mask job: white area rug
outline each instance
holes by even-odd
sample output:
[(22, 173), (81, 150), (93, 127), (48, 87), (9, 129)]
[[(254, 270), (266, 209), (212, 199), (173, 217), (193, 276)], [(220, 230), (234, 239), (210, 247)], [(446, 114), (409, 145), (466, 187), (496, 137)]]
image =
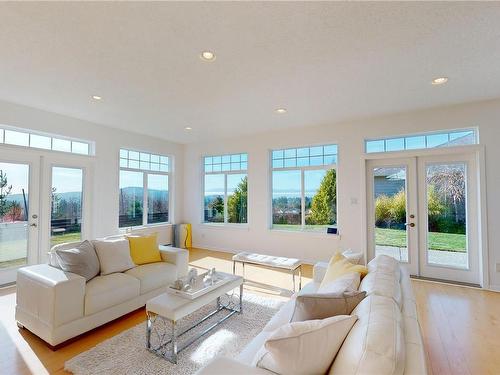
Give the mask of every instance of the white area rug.
[[(65, 369), (77, 375), (112, 374), (140, 375), (145, 374), (192, 374), (216, 356), (222, 356), (235, 357), (263, 328), (284, 302), (274, 298), (262, 296), (245, 291), (243, 302), (243, 314), (235, 314), (209, 333), (198, 340), (179, 354), (178, 364), (174, 365), (150, 352), (145, 347), (145, 323), (140, 324), (122, 333), (71, 359), (65, 363)], [(205, 307), (184, 319), (185, 324), (195, 320), (205, 315), (215, 307), (215, 303)], [(215, 321), (210, 319), (192, 331), (197, 331)], [(226, 312), (220, 312), (217, 317), (223, 317)]]

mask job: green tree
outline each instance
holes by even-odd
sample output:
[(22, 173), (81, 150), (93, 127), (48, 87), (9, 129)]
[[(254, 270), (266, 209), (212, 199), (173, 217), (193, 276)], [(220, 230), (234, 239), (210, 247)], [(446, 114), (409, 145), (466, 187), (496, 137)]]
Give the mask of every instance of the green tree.
[(7, 196), (11, 193), (12, 187), (12, 185), (8, 185), (7, 175), (1, 169), (0, 171), (0, 217), (3, 217), (8, 211), (10, 207), (7, 201), (6, 200)]
[(228, 199), (228, 222), (233, 223), (246, 223), (247, 221), (247, 175), (241, 181), (236, 188), (234, 192)]
[(209, 221), (223, 221), (224, 209), (224, 201), (222, 197), (220, 196), (216, 196), (213, 200), (208, 203), (208, 209), (211, 210), (212, 215), (211, 216), (212, 219)]
[(130, 217), (142, 217), (143, 213), (142, 206), (143, 203), (142, 202), (138, 200), (135, 200), (131, 202), (130, 203), (127, 214)]
[(321, 182), (320, 187), (312, 199), (310, 215), (307, 217), (306, 224), (315, 225), (326, 225), (333, 224), (336, 220), (336, 214), (335, 210), (337, 197), (336, 194), (336, 171), (332, 169), (327, 171)]

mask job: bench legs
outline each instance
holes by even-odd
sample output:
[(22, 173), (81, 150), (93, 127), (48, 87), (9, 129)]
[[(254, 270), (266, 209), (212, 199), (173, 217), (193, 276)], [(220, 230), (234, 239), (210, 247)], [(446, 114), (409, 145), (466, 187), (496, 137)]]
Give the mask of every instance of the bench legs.
[[(291, 270), (293, 286), (293, 292), (297, 292), (296, 285), (296, 279), (295, 281), (296, 274), (298, 274), (299, 282), (299, 286), (298, 290), (299, 292), (302, 288), (302, 265), (299, 265), (296, 269), (292, 270)], [(243, 280), (245, 283), (245, 266), (246, 262), (244, 261), (237, 261), (233, 260), (233, 273), (235, 276), (236, 272), (236, 262), (241, 263), (242, 267), (242, 274)], [(273, 268), (272, 266), (268, 266), (256, 264), (253, 264), (257, 266)], [(254, 263), (249, 263), (252, 264)]]

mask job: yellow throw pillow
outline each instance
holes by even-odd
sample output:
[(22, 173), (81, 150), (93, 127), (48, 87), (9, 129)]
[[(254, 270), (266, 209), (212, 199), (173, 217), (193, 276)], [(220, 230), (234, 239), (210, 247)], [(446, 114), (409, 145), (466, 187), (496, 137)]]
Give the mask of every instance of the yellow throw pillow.
[(159, 249), (157, 243), (157, 234), (146, 236), (130, 236), (128, 237), (130, 248), (130, 254), (133, 261), (136, 265), (138, 265), (162, 261)]
[(321, 283), (320, 288), (333, 281), (346, 274), (355, 272), (360, 274), (362, 279), (368, 272), (367, 267), (360, 265), (356, 265), (351, 263), (340, 253), (336, 253), (330, 260), (327, 270), (323, 279)]

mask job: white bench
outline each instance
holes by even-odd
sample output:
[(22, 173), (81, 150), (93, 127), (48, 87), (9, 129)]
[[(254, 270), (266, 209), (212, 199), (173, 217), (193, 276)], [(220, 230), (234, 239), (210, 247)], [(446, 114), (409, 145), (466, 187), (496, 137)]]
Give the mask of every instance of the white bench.
[(244, 252), (240, 252), (232, 257), (233, 263), (233, 274), (236, 274), (236, 263), (242, 263), (243, 278), (245, 278), (245, 264), (249, 264), (271, 268), (286, 270), (292, 273), (293, 287), (293, 292), (297, 291), (296, 290), (295, 276), (298, 270), (299, 282), (299, 290), (301, 289), (302, 267), (303, 262), (299, 259), (265, 255), (261, 254)]

